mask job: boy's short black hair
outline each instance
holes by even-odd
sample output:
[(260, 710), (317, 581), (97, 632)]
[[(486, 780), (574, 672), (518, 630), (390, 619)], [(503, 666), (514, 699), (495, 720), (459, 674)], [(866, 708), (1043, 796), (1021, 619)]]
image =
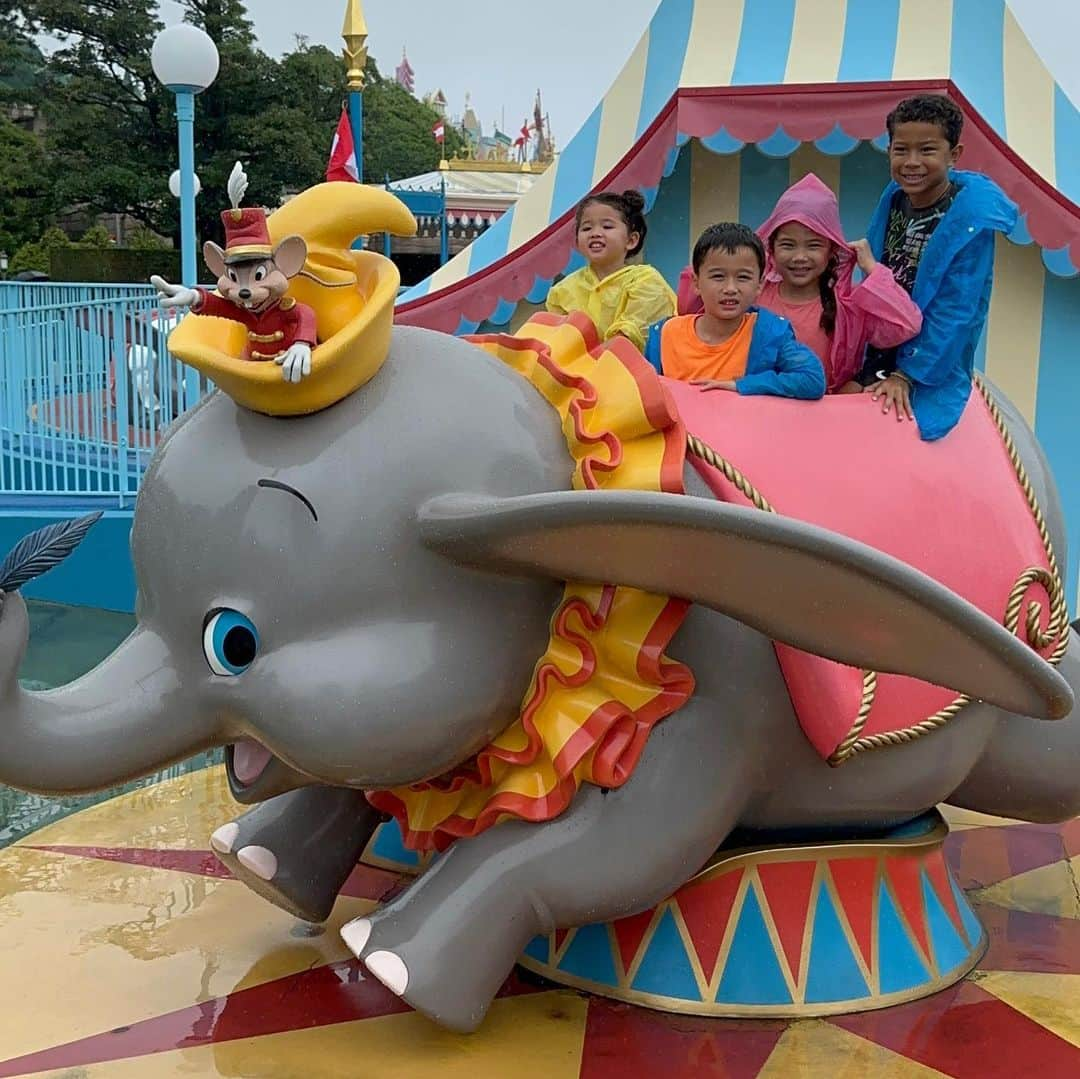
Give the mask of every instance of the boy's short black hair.
[(912, 97), (902, 101), (887, 115), (886, 124), (890, 142), (894, 136), (896, 126), (902, 123), (917, 122), (933, 124), (939, 127), (951, 149), (959, 144), (965, 118), (958, 106), (947, 96), (936, 94), (927, 94)]
[(764, 246), (759, 236), (745, 224), (730, 222), (722, 222), (707, 227), (697, 241), (693, 250), (692, 261), (694, 273), (698, 273), (702, 264), (709, 252), (719, 249), (729, 254), (734, 254), (740, 249), (749, 249), (754, 252), (759, 268), (759, 274), (764, 274), (766, 259)]

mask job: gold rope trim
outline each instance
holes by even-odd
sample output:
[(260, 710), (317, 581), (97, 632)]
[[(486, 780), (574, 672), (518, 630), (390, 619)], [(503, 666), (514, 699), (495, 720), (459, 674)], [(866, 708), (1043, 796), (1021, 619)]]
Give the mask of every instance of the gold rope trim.
[[(1038, 652), (1055, 645), (1047, 661), (1055, 666), (1067, 650), (1069, 639), (1068, 610), (1055, 552), (1046, 521), (1005, 420), (981, 377), (977, 373), (973, 379), (996, 426), (1039, 533), (1049, 568), (1029, 567), (1020, 574), (1010, 592), (1002, 622), (1009, 632), (1016, 633), (1020, 623), (1020, 611), (1028, 588), (1037, 582), (1046, 592), (1050, 603), (1048, 624), (1045, 630), (1041, 629), (1042, 603), (1029, 600), (1024, 616), (1024, 632), (1027, 643)], [(943, 726), (972, 702), (972, 697), (962, 694), (936, 713), (915, 725), (896, 731), (861, 737), (876, 697), (877, 672), (863, 670), (863, 687), (859, 710), (850, 730), (826, 762), (836, 767), (860, 752), (910, 742)], [(690, 453), (717, 469), (757, 508), (766, 512), (776, 512), (774, 508), (741, 471), (697, 437), (688, 433), (687, 446)]]
[(769, 513), (776, 513), (775, 509), (748, 479), (733, 465), (700, 439), (688, 432), (687, 437), (687, 446), (690, 453), (704, 460), (710, 465), (718, 470), (746, 497), (751, 500), (755, 507)]

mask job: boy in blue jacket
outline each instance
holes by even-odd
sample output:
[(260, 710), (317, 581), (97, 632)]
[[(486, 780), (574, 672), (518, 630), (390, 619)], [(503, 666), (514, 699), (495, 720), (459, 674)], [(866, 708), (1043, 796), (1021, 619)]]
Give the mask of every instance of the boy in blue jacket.
[(887, 117), (892, 182), (887, 186), (872, 219), (867, 238), (876, 257), (885, 264), (923, 312), (923, 328), (918, 335), (895, 350), (869, 349), (861, 381), (884, 400), (883, 411), (895, 410), (898, 419), (916, 419), (922, 439), (932, 441), (948, 433), (960, 419), (970, 392), (976, 347), (986, 319), (992, 284), (995, 232), (1011, 233), (1017, 222), (1017, 208), (993, 181), (981, 174), (952, 169), (961, 154), (962, 112), (949, 98), (939, 95), (923, 95), (903, 100)]
[(824, 396), (826, 385), (823, 368), (814, 351), (797, 341), (788, 320), (753, 305), (762, 287), (766, 255), (760, 238), (744, 224), (722, 223), (707, 228), (695, 245), (692, 261), (694, 286), (702, 297), (704, 313), (667, 318), (650, 326), (643, 355), (659, 373), (713, 390), (814, 399)]

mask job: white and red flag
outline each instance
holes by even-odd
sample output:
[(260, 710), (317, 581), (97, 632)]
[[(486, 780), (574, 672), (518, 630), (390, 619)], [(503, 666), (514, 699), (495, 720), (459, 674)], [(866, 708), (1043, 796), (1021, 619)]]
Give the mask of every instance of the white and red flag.
[(432, 133), (436, 142), (440, 144), (443, 144), (445, 140), (445, 125), (444, 121), (440, 119), (432, 128)]
[(352, 133), (347, 111), (343, 110), (332, 144), (326, 175), (326, 181), (347, 181), (357, 182), (358, 178)]

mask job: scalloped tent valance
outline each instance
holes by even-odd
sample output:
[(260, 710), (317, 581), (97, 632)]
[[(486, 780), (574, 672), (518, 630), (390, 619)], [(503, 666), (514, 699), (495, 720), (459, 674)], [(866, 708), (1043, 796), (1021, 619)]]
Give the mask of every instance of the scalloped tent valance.
[(504, 322), (522, 299), (540, 303), (554, 277), (577, 264), (572, 242), (572, 209), (590, 190), (638, 186), (652, 203), (661, 180), (675, 169), (681, 149), (693, 138), (715, 153), (735, 153), (752, 142), (761, 153), (782, 158), (809, 142), (828, 155), (844, 155), (866, 140), (883, 146), (883, 117), (900, 98), (922, 90), (948, 93), (966, 113), (964, 165), (992, 176), (1021, 207), (1022, 223), (1013, 240), (1038, 244), (1051, 273), (1073, 277), (1080, 267), (1080, 116), (1039, 60), (1003, 0), (875, 0), (874, 4), (841, 4), (833, 0), (665, 0), (614, 85), (552, 167), (498, 224), (427, 280), (402, 294), (396, 321), (465, 333), (483, 321)]

